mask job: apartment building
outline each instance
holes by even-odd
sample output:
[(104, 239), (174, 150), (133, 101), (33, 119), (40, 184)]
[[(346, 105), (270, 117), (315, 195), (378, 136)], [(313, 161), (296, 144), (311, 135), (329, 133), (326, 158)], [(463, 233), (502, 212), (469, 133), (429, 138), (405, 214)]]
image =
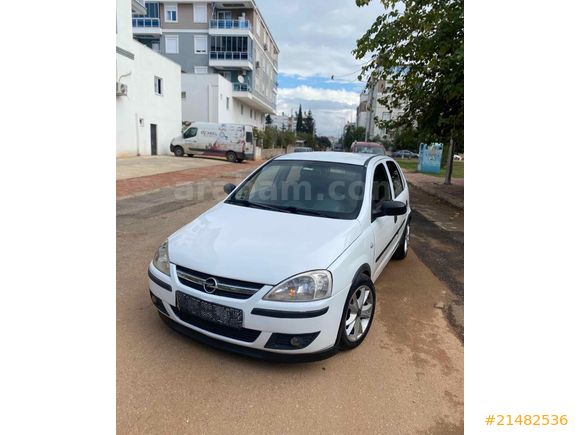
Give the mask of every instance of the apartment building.
[(279, 49), (254, 0), (225, 0), (214, 2), (177, 0), (170, 2), (145, 2), (146, 13), (133, 15), (133, 30), (134, 38), (181, 66), (182, 78), (182, 112), (184, 121), (229, 122), (250, 124), (263, 129), (266, 114), (274, 114), (276, 106)]
[(141, 0), (117, 0), (116, 10), (116, 153), (118, 157), (126, 156), (168, 154), (171, 139), (181, 132), (182, 113), (181, 108), (181, 69), (179, 65), (133, 39), (132, 28), (132, 14), (137, 13), (141, 14), (146, 13), (145, 2)]
[(296, 131), (296, 118), (292, 115), (286, 115), (284, 112), (280, 115), (271, 115), (272, 126), (277, 128), (279, 130)]
[(384, 121), (395, 119), (402, 114), (403, 109), (399, 109), (389, 110), (377, 100), (386, 96), (389, 91), (389, 81), (382, 80), (377, 82), (371, 87), (367, 87), (367, 89), (360, 94), (359, 106), (357, 108), (357, 127), (364, 127), (368, 132), (368, 136), (369, 140), (379, 135), (380, 139), (393, 140), (393, 133), (381, 128), (376, 124), (375, 119)]

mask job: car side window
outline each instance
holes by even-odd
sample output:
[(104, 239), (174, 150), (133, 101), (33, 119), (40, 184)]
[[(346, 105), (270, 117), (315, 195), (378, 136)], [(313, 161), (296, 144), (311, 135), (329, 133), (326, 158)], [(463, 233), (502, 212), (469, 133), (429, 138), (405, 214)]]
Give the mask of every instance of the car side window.
[(384, 164), (379, 163), (374, 170), (372, 190), (372, 210), (374, 211), (382, 202), (391, 200), (391, 192), (390, 185), (387, 174)]
[(397, 197), (403, 192), (404, 188), (404, 183), (401, 175), (397, 167), (394, 162), (390, 161), (386, 163), (389, 170), (393, 186), (395, 197)]
[(195, 137), (197, 133), (197, 129), (196, 127), (192, 127), (187, 130), (186, 131), (184, 134), (184, 138), (186, 138)]

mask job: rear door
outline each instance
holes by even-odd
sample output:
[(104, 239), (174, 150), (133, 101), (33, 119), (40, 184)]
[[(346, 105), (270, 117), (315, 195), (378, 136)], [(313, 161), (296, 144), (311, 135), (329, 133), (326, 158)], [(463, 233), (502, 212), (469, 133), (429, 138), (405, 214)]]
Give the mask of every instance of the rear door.
[(407, 206), (407, 215), (403, 216), (394, 216), (394, 222), (397, 229), (396, 231), (399, 236), (407, 220), (407, 218), (410, 212), (409, 197), (409, 190), (401, 170), (397, 164), (393, 161), (387, 161), (386, 165), (389, 173), (389, 177), (393, 188), (393, 194), (394, 200), (404, 202)]
[(374, 237), (374, 246), (375, 274), (379, 274), (392, 252), (393, 239), (396, 229), (394, 220), (392, 216), (385, 216), (379, 217), (375, 216), (375, 212), (380, 208), (383, 202), (392, 200), (392, 192), (390, 180), (384, 162), (379, 162), (375, 167), (373, 173), (371, 208), (371, 227)]

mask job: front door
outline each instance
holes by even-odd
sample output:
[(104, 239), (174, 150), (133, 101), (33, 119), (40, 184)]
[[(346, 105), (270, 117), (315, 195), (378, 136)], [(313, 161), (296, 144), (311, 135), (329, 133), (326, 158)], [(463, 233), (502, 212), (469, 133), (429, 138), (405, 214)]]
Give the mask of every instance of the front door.
[(371, 226), (374, 237), (374, 257), (375, 262), (374, 273), (376, 277), (382, 270), (388, 259), (392, 254), (395, 244), (393, 239), (396, 231), (395, 220), (393, 216), (388, 216), (376, 217), (375, 212), (379, 210), (383, 202), (392, 200), (392, 193), (390, 181), (384, 163), (380, 161), (374, 169), (371, 206), (372, 208)]
[(157, 125), (155, 124), (150, 124), (151, 145), (151, 155), (157, 155)]

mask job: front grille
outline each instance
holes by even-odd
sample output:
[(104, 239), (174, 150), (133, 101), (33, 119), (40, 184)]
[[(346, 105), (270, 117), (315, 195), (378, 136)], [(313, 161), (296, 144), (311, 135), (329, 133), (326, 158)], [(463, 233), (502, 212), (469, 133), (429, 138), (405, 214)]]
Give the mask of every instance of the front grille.
[(203, 285), (207, 279), (212, 278), (217, 281), (217, 289), (211, 294), (238, 299), (248, 299), (264, 286), (264, 284), (243, 281), (227, 278), (213, 276), (202, 272), (196, 271), (177, 265), (176, 267), (178, 280), (182, 284), (188, 287), (201, 292), (205, 292)]
[(261, 333), (261, 331), (244, 328), (235, 328), (214, 323), (188, 313), (183, 312), (171, 305), (171, 308), (179, 319), (191, 325), (215, 334), (234, 339), (250, 343), (255, 341)]

